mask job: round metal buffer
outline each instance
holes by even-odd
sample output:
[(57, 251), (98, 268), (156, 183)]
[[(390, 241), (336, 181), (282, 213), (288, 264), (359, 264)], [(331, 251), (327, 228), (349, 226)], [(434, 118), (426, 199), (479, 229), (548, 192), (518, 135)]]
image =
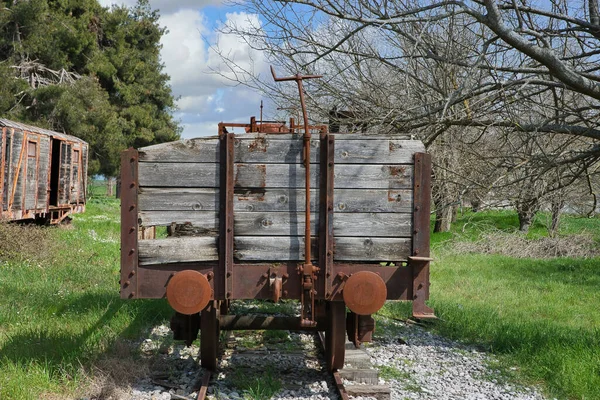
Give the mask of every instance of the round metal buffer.
[(351, 275), (346, 282), (343, 289), (343, 295), (344, 301), (350, 310), (359, 315), (367, 315), (375, 313), (384, 305), (387, 295), (387, 290), (384, 280), (378, 275), (369, 271), (360, 271)]
[(167, 299), (172, 308), (176, 311), (182, 314), (190, 315), (198, 313), (206, 307), (211, 297), (211, 287), (206, 277), (198, 271), (190, 270), (185, 270), (175, 274), (168, 283), (166, 290)]

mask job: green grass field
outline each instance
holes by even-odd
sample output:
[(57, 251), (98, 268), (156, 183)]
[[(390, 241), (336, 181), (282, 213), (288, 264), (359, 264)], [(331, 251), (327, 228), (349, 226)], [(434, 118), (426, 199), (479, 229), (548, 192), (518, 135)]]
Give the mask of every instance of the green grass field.
[(119, 202), (96, 194), (88, 202), (86, 214), (74, 215), (72, 224), (60, 227), (0, 226), (0, 242), (11, 240), (15, 246), (21, 246), (20, 252), (8, 254), (0, 249), (0, 337), (0, 399), (37, 399), (51, 393), (59, 394), (56, 398), (75, 396), (95, 373), (94, 364), (113, 350), (117, 341), (137, 338), (143, 330), (152, 324), (163, 321), (170, 316), (170, 308), (162, 301), (146, 301), (126, 302), (119, 299)]
[[(123, 344), (136, 339), (149, 327), (169, 319), (171, 312), (165, 301), (123, 301), (119, 299), (119, 221), (118, 202), (95, 192), (89, 201), (85, 214), (74, 216), (71, 226), (39, 228), (0, 224), (0, 274), (0, 399), (64, 398), (82, 396), (106, 358), (139, 357), (135, 352), (119, 357)], [(518, 225), (515, 214), (508, 212), (487, 212), (460, 216), (451, 233), (432, 235), (432, 244), (435, 261), (432, 266), (431, 304), (441, 319), (431, 328), (450, 337), (478, 345), (497, 354), (501, 363), (499, 367), (512, 379), (541, 385), (548, 394), (560, 398), (585, 399), (600, 398), (600, 259), (562, 258), (543, 259), (515, 258), (507, 255), (479, 254), (456, 250), (456, 244), (475, 242), (487, 231), (514, 231)], [(565, 217), (560, 234), (566, 236), (588, 231), (597, 242), (600, 237), (600, 220)], [(407, 306), (390, 304), (382, 312), (399, 317), (405, 316)], [(541, 217), (527, 237), (533, 239), (546, 236)]]
[[(600, 270), (600, 258), (555, 258), (543, 259), (521, 258), (492, 254), (474, 254), (454, 251), (458, 242), (473, 242), (487, 232), (505, 232), (511, 236), (517, 236), (518, 221), (515, 213), (502, 211), (466, 214), (458, 219), (451, 233), (432, 234), (433, 255), (436, 260), (431, 267), (431, 298), (430, 302), (440, 320), (431, 328), (446, 336), (479, 346), (498, 355), (500, 362), (498, 366), (509, 378), (530, 384), (540, 384), (548, 395), (559, 398), (580, 399), (600, 399)], [(574, 234), (587, 233), (591, 235), (592, 246), (600, 247), (600, 218), (589, 219), (565, 216), (559, 233), (568, 246)], [(526, 237), (532, 240), (543, 238), (547, 233), (543, 222), (547, 216), (541, 215)], [(406, 316), (407, 307), (391, 304), (386, 307), (385, 312), (398, 317)], [(573, 241), (575, 247), (579, 241)]]

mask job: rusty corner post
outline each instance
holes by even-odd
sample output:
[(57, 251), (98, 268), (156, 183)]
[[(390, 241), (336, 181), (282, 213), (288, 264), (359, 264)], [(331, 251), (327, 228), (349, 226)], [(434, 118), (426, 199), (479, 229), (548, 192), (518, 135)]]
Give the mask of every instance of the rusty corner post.
[(120, 282), (121, 292), (121, 298), (127, 299), (139, 297), (139, 293), (137, 289), (138, 249), (138, 212), (137, 207), (138, 199), (138, 159), (139, 155), (137, 150), (130, 148), (122, 152), (121, 157), (121, 182), (122, 186), (121, 207), (121, 278)]
[[(303, 149), (305, 172), (305, 240), (305, 263), (299, 268), (302, 275), (302, 291), (301, 300), (302, 304), (301, 317), (302, 321), (306, 321), (306, 325), (315, 325), (315, 320), (314, 305), (315, 293), (314, 284), (315, 276), (319, 269), (311, 263), (311, 239), (310, 208), (310, 146), (311, 134), (309, 128), (308, 119), (304, 97), (303, 80), (310, 79), (321, 78), (321, 75), (304, 75), (297, 74), (293, 76), (278, 78), (275, 73), (274, 69), (271, 65), (271, 72), (275, 82), (288, 81), (296, 81), (298, 86), (300, 101), (303, 115), (304, 129), (303, 142), (304, 144)], [(306, 318), (309, 310), (305, 300), (306, 294), (310, 299), (310, 318)]]
[(233, 220), (234, 212), (233, 208), (234, 188), (234, 142), (235, 138), (233, 133), (222, 133), (220, 137), (220, 154), (219, 217), (219, 268), (215, 271), (214, 300), (230, 300), (233, 295), (233, 261), (234, 239), (234, 225)]
[(333, 226), (334, 176), (334, 149), (335, 139), (333, 135), (323, 131), (320, 136), (320, 179), (319, 202), (319, 261), (321, 269), (325, 268), (325, 278), (321, 284), (324, 288), (323, 292), (326, 300), (333, 300), (333, 291), (332, 284), (335, 277), (332, 276), (333, 264)]
[(431, 192), (431, 155), (424, 153), (415, 153), (414, 158), (413, 221), (412, 256), (408, 257), (408, 263), (411, 269), (413, 282), (412, 286), (413, 316), (417, 318), (435, 318), (434, 311), (425, 304), (425, 300), (429, 299), (429, 288), (430, 284), (429, 277), (430, 249), (430, 214)]
[(0, 139), (1, 137), (0, 144), (1, 144), (0, 151), (0, 217), (2, 216), (3, 210), (4, 193), (5, 189), (4, 187), (5, 177), (5, 165), (7, 156), (6, 151), (8, 149), (6, 137), (6, 129), (5, 127), (1, 129)]

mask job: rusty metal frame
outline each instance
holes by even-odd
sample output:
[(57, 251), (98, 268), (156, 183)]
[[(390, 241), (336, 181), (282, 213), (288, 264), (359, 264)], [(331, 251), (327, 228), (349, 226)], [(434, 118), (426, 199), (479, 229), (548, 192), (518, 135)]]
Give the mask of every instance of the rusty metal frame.
[(3, 203), (4, 194), (5, 190), (4, 184), (5, 176), (6, 150), (6, 127), (4, 127), (1, 132), (0, 139), (1, 137), (0, 144), (1, 145), (0, 152), (0, 210), (0, 216), (2, 213), (4, 204)]
[(219, 223), (220, 227), (219, 244), (219, 269), (215, 272), (216, 282), (214, 290), (214, 299), (224, 300), (233, 298), (234, 285), (233, 264), (234, 236), (233, 209), (234, 187), (234, 179), (233, 175), (234, 167), (234, 146), (235, 138), (233, 133), (226, 133), (221, 135), (220, 140), (220, 178), (219, 201)]
[(122, 187), (121, 196), (121, 278), (120, 282), (121, 290), (121, 298), (125, 299), (130, 298), (137, 298), (141, 297), (138, 289), (138, 212), (137, 208), (138, 188), (138, 159), (139, 155), (137, 150), (131, 148), (121, 153), (121, 183)]
[(429, 289), (430, 283), (429, 278), (430, 248), (430, 204), (431, 182), (431, 155), (424, 153), (415, 153), (414, 158), (413, 226), (412, 249), (412, 255), (409, 259), (408, 264), (412, 273), (412, 286), (413, 316), (417, 318), (435, 318), (433, 310), (426, 305), (425, 301), (429, 299)]
[[(272, 294), (270, 286), (270, 278), (273, 271), (277, 270), (277, 276), (284, 277), (283, 282), (281, 299), (299, 299), (301, 292), (301, 275), (297, 274), (297, 262), (287, 262), (276, 264), (269, 263), (249, 264), (234, 264), (232, 269), (233, 287), (232, 299), (272, 299)], [(393, 300), (410, 300), (412, 293), (412, 270), (408, 267), (383, 267), (378, 264), (332, 264), (332, 293), (331, 300), (339, 301), (343, 299), (341, 292), (345, 284), (344, 277), (360, 271), (370, 271), (379, 275), (385, 282), (388, 294), (387, 298)], [(161, 298), (165, 296), (166, 285), (171, 276), (176, 273), (188, 269), (192, 269), (204, 274), (220, 269), (219, 262), (190, 262), (190, 263), (143, 265), (137, 267), (137, 283), (138, 291), (137, 298)], [(315, 298), (319, 300), (325, 300), (323, 293), (319, 291)], [(217, 291), (218, 281), (210, 280), (216, 284), (213, 290)]]
[(319, 198), (320, 202), (319, 207), (319, 265), (324, 274), (325, 279), (322, 279), (323, 283), (319, 286), (321, 290), (319, 292), (324, 294), (324, 298), (329, 300), (332, 292), (333, 247), (334, 243), (333, 225), (334, 177), (334, 148), (335, 138), (333, 134), (322, 133), (320, 137), (320, 185)]

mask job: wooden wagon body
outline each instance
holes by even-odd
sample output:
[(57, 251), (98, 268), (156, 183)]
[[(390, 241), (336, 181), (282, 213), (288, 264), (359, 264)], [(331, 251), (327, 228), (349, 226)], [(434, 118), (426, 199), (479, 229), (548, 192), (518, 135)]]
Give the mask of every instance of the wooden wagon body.
[[(205, 326), (230, 299), (300, 299), (306, 294), (302, 271), (304, 256), (305, 190), (302, 135), (251, 133), (243, 134), (223, 133), (219, 136), (172, 142), (124, 152), (122, 158), (122, 227), (121, 294), (123, 298), (162, 298), (168, 295), (170, 303), (185, 304), (188, 298), (199, 300), (198, 290), (208, 289), (209, 304), (202, 312), (202, 339), (204, 343)], [(350, 314), (347, 324), (344, 289), (359, 272), (376, 275), (373, 287), (355, 281), (356, 300), (369, 310), (371, 298), (382, 297), (389, 300), (412, 300), (415, 316), (432, 316), (432, 311), (425, 304), (429, 294), (429, 260), (430, 159), (421, 142), (393, 136), (365, 136), (324, 133), (311, 139), (311, 185), (312, 263), (318, 267), (311, 293), (318, 318), (314, 325), (286, 321), (288, 328), (328, 330), (328, 336), (335, 337), (341, 328), (355, 342), (368, 339), (370, 316)], [(141, 231), (154, 226), (185, 226), (192, 236), (141, 239)], [(269, 328), (268, 323), (220, 316), (216, 321), (235, 329)], [(178, 293), (168, 293), (176, 277), (202, 275), (207, 284), (178, 285)], [(199, 321), (185, 318), (181, 324), (195, 338)], [(272, 328), (286, 326), (273, 320)]]
[(72, 213), (85, 211), (87, 174), (88, 144), (76, 137), (7, 120), (0, 119), (1, 136), (0, 157), (0, 201), (1, 219), (13, 220), (32, 219), (41, 219), (56, 223), (61, 221)]

